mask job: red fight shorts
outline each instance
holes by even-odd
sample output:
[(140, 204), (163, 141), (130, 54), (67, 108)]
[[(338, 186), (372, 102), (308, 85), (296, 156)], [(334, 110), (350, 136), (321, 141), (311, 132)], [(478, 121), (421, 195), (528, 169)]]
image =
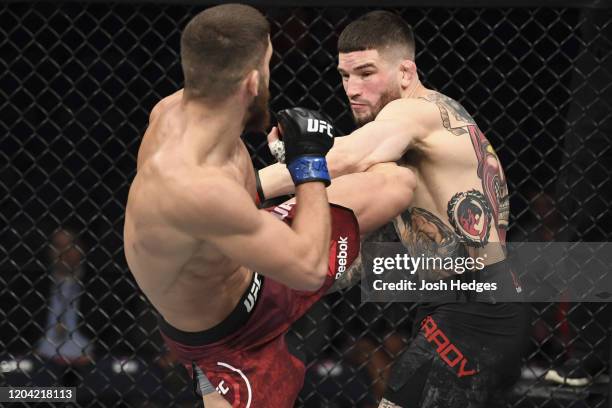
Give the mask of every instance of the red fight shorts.
[[(252, 281), (236, 307), (225, 320), (212, 328), (201, 332), (184, 332), (176, 329), (160, 318), (160, 329), (167, 346), (195, 379), (194, 366), (198, 366), (221, 395), (236, 408), (292, 408), (303, 383), (305, 371), (305, 365), (289, 352), (284, 336), (291, 324), (297, 320), (317, 301), (321, 298), (358, 256), (360, 248), (359, 228), (354, 213), (349, 209), (331, 204), (332, 224), (328, 276), (323, 286), (315, 292), (309, 292), (293, 290), (267, 277), (254, 273)], [(266, 209), (290, 225), (296, 209), (292, 203)]]

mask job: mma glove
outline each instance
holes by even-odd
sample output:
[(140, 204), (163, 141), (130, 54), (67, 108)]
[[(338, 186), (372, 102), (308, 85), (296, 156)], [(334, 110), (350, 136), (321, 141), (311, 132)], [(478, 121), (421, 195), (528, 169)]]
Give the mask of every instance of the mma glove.
[(285, 162), (295, 185), (313, 181), (323, 181), (327, 187), (330, 183), (330, 179), (325, 156), (332, 147), (334, 142), (334, 131), (330, 120), (320, 112), (298, 107), (279, 111), (276, 115), (284, 143)]

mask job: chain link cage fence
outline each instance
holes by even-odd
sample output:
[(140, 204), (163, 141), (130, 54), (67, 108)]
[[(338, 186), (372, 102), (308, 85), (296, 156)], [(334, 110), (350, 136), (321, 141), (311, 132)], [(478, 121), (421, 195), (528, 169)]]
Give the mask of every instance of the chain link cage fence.
[[(156, 326), (155, 316), (129, 272), (122, 252), (122, 225), (128, 187), (135, 173), (135, 155), (151, 109), (158, 100), (181, 87), (179, 43), (181, 29), (204, 5), (113, 3), (16, 3), (0, 4), (0, 81), (1, 85), (0, 214), (0, 385), (76, 385), (78, 406), (200, 406), (186, 374), (166, 352)], [(585, 7), (575, 4), (514, 7), (510, 4), (455, 8), (435, 7), (413, 1), (410, 7), (391, 7), (414, 27), (417, 40), (417, 64), (423, 83), (460, 101), (472, 113), (498, 153), (505, 168), (511, 194), (511, 241), (609, 241), (611, 237), (612, 39), (612, 9), (602, 2)], [(296, 407), (374, 407), (383, 391), (390, 361), (408, 344), (414, 304), (361, 303), (358, 289), (330, 295), (316, 305), (288, 334), (289, 342), (309, 362), (306, 380)], [(532, 305), (531, 343), (525, 353), (523, 374), (505, 407), (602, 407), (607, 405), (610, 313), (607, 303), (549, 303)], [(350, 21), (379, 4), (373, 2), (343, 7), (290, 7), (269, 2), (260, 6), (272, 23), (274, 52), (271, 77), (272, 111), (296, 105), (325, 110), (344, 134), (354, 127), (336, 68), (338, 32)], [(549, 384), (543, 379), (544, 371), (573, 357), (588, 363), (596, 377), (594, 383), (578, 388)], [(244, 137), (257, 168), (272, 163), (263, 134)]]

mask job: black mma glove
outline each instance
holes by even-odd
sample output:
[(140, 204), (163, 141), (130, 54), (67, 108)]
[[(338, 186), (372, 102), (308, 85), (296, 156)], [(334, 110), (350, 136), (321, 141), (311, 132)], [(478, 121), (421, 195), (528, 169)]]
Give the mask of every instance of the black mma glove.
[(299, 107), (279, 111), (276, 116), (281, 129), (285, 150), (285, 161), (295, 185), (313, 181), (323, 181), (327, 187), (330, 183), (330, 178), (327, 168), (325, 156), (332, 147), (334, 142), (333, 127), (327, 117), (318, 112)]

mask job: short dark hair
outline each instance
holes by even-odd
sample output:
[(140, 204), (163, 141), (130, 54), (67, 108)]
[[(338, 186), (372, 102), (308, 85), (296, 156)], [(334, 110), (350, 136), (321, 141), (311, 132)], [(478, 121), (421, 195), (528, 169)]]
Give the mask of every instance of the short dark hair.
[(414, 61), (415, 45), (414, 35), (410, 25), (408, 24), (398, 15), (389, 11), (377, 10), (368, 13), (347, 25), (340, 35), (338, 42), (338, 52), (345, 53), (375, 49), (381, 51), (390, 47), (401, 47), (405, 49), (406, 57)]
[(250, 71), (259, 68), (267, 51), (270, 26), (265, 17), (253, 7), (237, 4), (226, 4), (206, 9), (194, 17), (186, 26), (181, 37), (181, 60), (184, 76), (186, 97), (201, 98), (223, 99), (233, 92), (241, 79)]

